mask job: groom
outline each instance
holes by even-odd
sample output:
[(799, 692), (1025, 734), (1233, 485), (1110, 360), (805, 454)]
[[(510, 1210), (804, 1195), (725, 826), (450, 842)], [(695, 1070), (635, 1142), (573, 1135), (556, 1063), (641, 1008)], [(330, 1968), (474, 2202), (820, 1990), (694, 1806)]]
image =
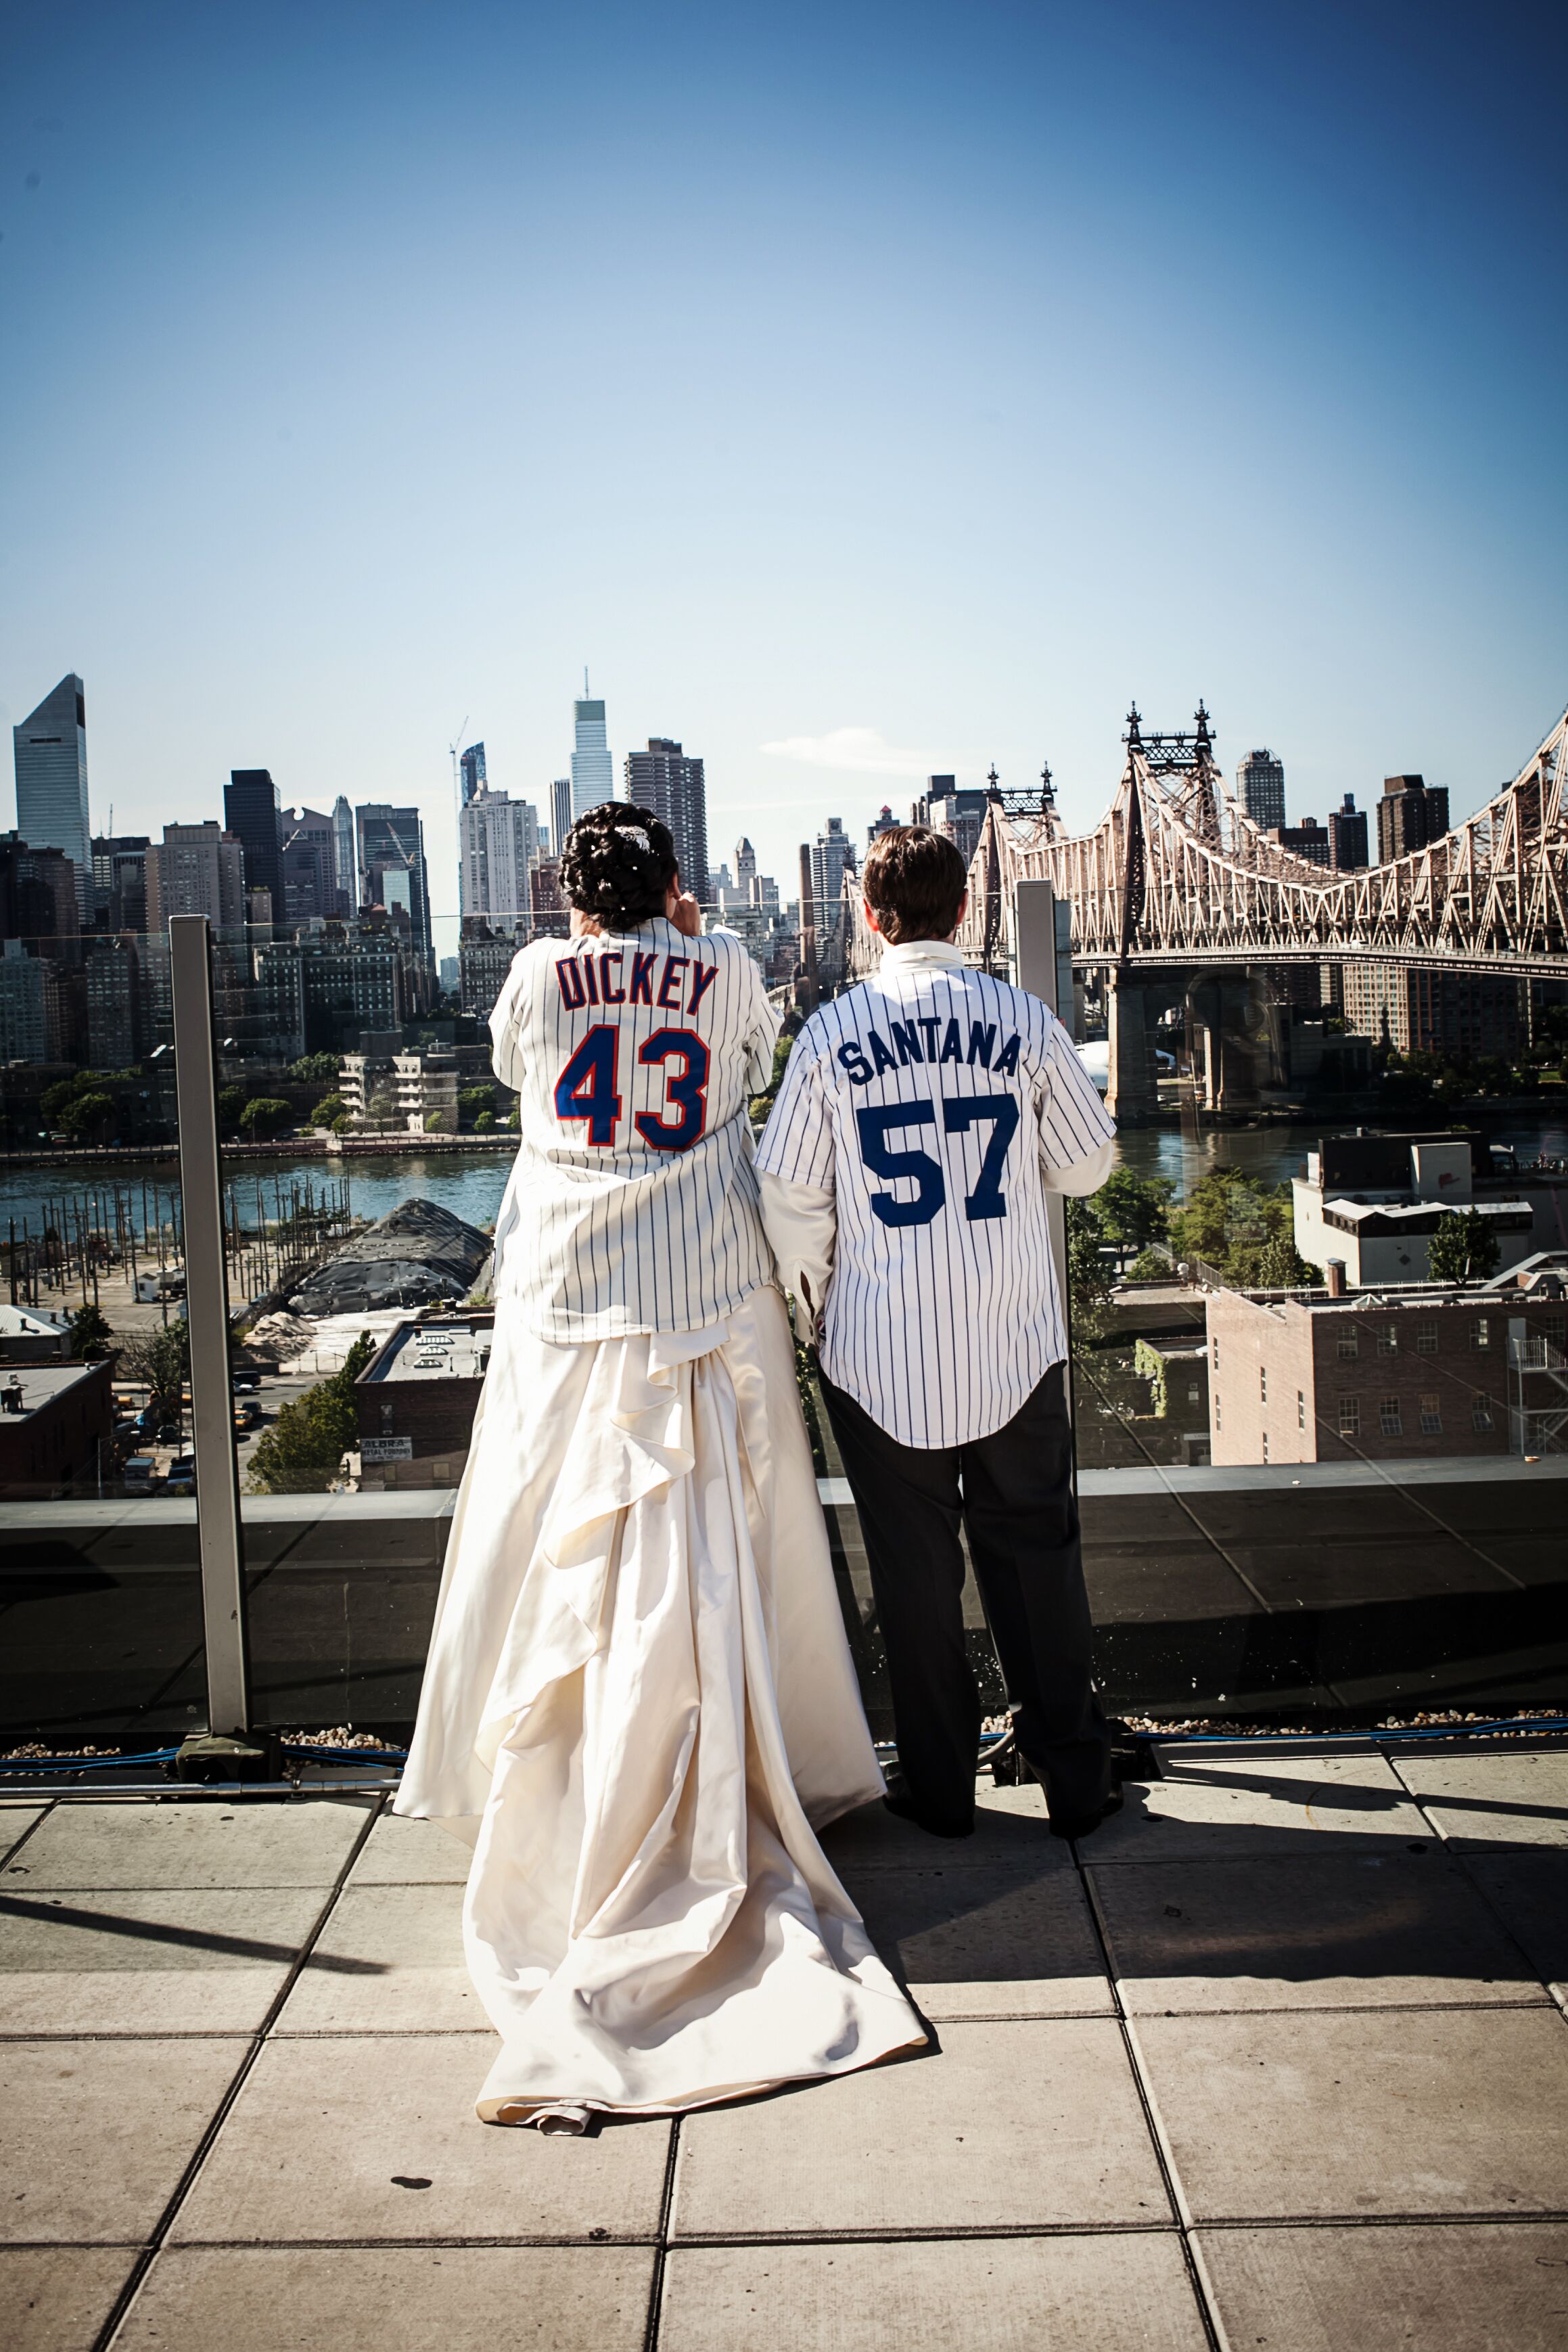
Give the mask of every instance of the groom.
[(954, 940), (965, 905), (966, 867), (949, 839), (917, 825), (883, 833), (866, 856), (866, 919), (885, 943), (878, 973), (818, 1009), (797, 1038), (758, 1153), (764, 1221), (782, 1276), (819, 1329), (823, 1394), (860, 1517), (890, 1675), (901, 1778), (887, 1803), (939, 1837), (971, 1833), (981, 1709), (962, 1623), (964, 1527), (1022, 1754), (1044, 1786), (1052, 1833), (1081, 1838), (1114, 1809), (1109, 1733), (1091, 1682), (1091, 1625), (1082, 1574), (1064, 1379), (1067, 1337), (1047, 1226), (1047, 1192), (1091, 1193), (1111, 1171), (1113, 1129), (1061, 1025), (1040, 999), (967, 966)]

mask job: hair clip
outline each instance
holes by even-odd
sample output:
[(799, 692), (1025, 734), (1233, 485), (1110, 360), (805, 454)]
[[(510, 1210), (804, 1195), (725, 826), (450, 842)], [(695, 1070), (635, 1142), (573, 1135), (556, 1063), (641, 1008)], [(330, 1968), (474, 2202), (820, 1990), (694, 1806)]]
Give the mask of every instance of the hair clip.
[(651, 853), (652, 845), (650, 838), (645, 830), (638, 824), (619, 824), (616, 829), (622, 837), (635, 843), (643, 853)]

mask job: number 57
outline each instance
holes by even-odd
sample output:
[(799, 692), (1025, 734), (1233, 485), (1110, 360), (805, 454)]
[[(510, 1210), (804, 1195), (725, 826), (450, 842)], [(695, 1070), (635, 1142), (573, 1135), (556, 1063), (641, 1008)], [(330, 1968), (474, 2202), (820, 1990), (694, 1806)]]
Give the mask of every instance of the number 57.
[[(917, 1187), (912, 1199), (901, 1200), (890, 1192), (875, 1192), (869, 1197), (873, 1213), (888, 1226), (921, 1225), (932, 1222), (946, 1203), (946, 1185), (942, 1161), (925, 1151), (889, 1150), (888, 1134), (897, 1129), (936, 1125), (936, 1105), (924, 1101), (859, 1109), (855, 1115), (863, 1162), (873, 1173), (890, 1180), (911, 1179)], [(975, 1190), (965, 1198), (966, 1215), (970, 1222), (1006, 1217), (1009, 1209), (999, 1183), (1007, 1153), (1019, 1123), (1019, 1107), (1014, 1096), (950, 1096), (942, 1098), (942, 1123), (945, 1133), (961, 1133), (987, 1121), (993, 1124)]]

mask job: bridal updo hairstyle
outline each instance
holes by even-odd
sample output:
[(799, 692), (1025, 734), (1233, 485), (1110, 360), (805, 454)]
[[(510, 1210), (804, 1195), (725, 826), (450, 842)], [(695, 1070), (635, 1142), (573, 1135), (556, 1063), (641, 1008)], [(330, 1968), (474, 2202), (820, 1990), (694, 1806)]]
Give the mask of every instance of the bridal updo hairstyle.
[(664, 915), (669, 886), (679, 878), (672, 833), (653, 813), (627, 803), (611, 802), (589, 811), (574, 824), (567, 836), (560, 866), (560, 884), (571, 906), (612, 932), (631, 932), (652, 917)]

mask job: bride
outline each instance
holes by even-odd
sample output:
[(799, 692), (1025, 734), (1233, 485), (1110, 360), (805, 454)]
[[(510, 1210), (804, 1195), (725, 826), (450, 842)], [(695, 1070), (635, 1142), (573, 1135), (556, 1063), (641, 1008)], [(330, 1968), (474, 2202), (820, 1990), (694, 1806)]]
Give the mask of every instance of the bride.
[(723, 929), (705, 935), (695, 900), (681, 894), (671, 833), (646, 811), (612, 802), (581, 817), (567, 839), (560, 877), (573, 908), (570, 940), (538, 940), (518, 953), (491, 1017), (497, 1075), (518, 1094), (520, 1145), (497, 1226), (494, 1348), (453, 1525), (414, 1738), (395, 1811), (444, 1820), (475, 1845), (464, 1910), (466, 1962), (502, 2043), (477, 2101), (484, 2120), (581, 2131), (594, 2114), (658, 2115), (866, 2065), (926, 2039), (821, 1850), (815, 1832), (883, 1790), (848, 1654), (799, 1402), (790, 1329), (758, 1217), (746, 1101), (768, 1078), (779, 1023), (742, 940)]

